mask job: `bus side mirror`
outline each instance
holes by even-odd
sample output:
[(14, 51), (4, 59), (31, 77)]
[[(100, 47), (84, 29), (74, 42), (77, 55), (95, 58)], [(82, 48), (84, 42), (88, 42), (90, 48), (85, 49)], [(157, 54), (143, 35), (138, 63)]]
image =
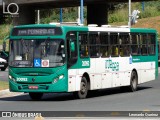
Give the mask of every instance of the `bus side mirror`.
[(75, 44), (72, 40), (70, 43), (70, 48), (71, 52), (74, 52), (75, 50)]

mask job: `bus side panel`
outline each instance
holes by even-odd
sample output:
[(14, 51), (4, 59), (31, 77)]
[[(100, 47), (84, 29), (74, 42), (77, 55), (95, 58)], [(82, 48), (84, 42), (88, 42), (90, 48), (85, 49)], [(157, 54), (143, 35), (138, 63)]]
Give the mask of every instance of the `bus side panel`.
[(82, 78), (84, 73), (89, 73), (89, 68), (83, 68), (79, 69), (69, 69), (68, 72), (68, 92), (79, 91), (80, 89), (80, 88), (81, 84), (80, 86), (81, 80)]
[[(140, 63), (134, 63), (132, 62), (130, 70), (130, 80), (131, 78), (132, 70), (136, 70), (138, 78), (138, 84), (142, 83), (141, 82), (141, 67)], [(132, 59), (132, 61), (133, 61), (133, 60)], [(129, 83), (129, 85), (130, 85), (130, 84)]]
[(153, 62), (144, 62), (146, 63), (142, 62), (141, 65), (141, 71), (140, 69), (141, 73), (141, 77), (140, 80), (141, 78), (141, 83), (147, 82), (153, 80), (154, 80), (155, 76), (155, 63)]
[(154, 58), (156, 57), (152, 56), (133, 56), (133, 61), (132, 59), (133, 63), (134, 66), (133, 67), (137, 70), (138, 74), (138, 84), (150, 81), (155, 79), (155, 74), (156, 76), (155, 69), (156, 64)]
[(94, 83), (94, 89), (101, 89), (102, 87), (102, 73), (106, 72), (105, 71), (105, 60), (102, 58), (95, 58), (95, 70)]
[(76, 90), (76, 80), (79, 81), (76, 79), (77, 71), (76, 69), (68, 69), (68, 92), (71, 92)]
[(96, 66), (95, 67), (96, 63), (96, 59), (95, 58), (91, 58), (90, 61), (90, 73), (89, 71), (90, 75), (89, 74), (90, 78), (90, 89), (93, 90), (94, 90), (94, 87), (96, 83), (94, 80), (95, 80), (95, 76), (96, 70), (95, 72)]
[(116, 57), (115, 58), (111, 58), (109, 59), (113, 62), (111, 63), (117, 65), (117, 66), (111, 69), (110, 67), (111, 72), (110, 70), (111, 73), (112, 71), (113, 79), (113, 86), (111, 87), (126, 86), (130, 84), (130, 72), (132, 68), (131, 66), (133, 65), (129, 64), (129, 57)]

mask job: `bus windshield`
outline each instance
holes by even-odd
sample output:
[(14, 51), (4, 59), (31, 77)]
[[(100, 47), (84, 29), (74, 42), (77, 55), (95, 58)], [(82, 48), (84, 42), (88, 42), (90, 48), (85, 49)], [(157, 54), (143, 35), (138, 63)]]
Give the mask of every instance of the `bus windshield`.
[[(9, 65), (15, 67), (53, 67), (62, 66), (64, 63), (65, 56), (64, 47), (64, 41), (60, 39), (56, 39), (36, 40), (26, 40), (22, 39), (20, 40), (10, 40), (10, 50)], [(35, 64), (36, 63), (38, 64)]]

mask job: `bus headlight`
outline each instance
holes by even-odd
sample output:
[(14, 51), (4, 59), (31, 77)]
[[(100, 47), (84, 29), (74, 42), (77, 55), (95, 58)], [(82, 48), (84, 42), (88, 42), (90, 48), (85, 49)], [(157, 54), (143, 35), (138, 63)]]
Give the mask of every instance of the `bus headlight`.
[(59, 78), (59, 79), (63, 79), (64, 77), (64, 75), (60, 75)]
[(59, 80), (64, 78), (64, 75), (61, 75), (59, 76), (55, 78), (54, 77), (53, 83), (55, 83)]
[(9, 79), (12, 79), (12, 77), (13, 76), (9, 75)]
[(15, 82), (16, 82), (16, 79), (14, 78), (10, 75), (9, 76), (8, 75), (9, 79)]

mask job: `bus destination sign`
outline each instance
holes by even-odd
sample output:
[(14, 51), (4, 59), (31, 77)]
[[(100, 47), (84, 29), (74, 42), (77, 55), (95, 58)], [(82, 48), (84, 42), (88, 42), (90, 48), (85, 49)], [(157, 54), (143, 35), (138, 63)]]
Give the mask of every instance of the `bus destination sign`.
[(56, 27), (52, 28), (14, 28), (12, 34), (12, 36), (37, 36), (52, 35), (61, 35), (62, 33), (62, 31), (60, 27)]

